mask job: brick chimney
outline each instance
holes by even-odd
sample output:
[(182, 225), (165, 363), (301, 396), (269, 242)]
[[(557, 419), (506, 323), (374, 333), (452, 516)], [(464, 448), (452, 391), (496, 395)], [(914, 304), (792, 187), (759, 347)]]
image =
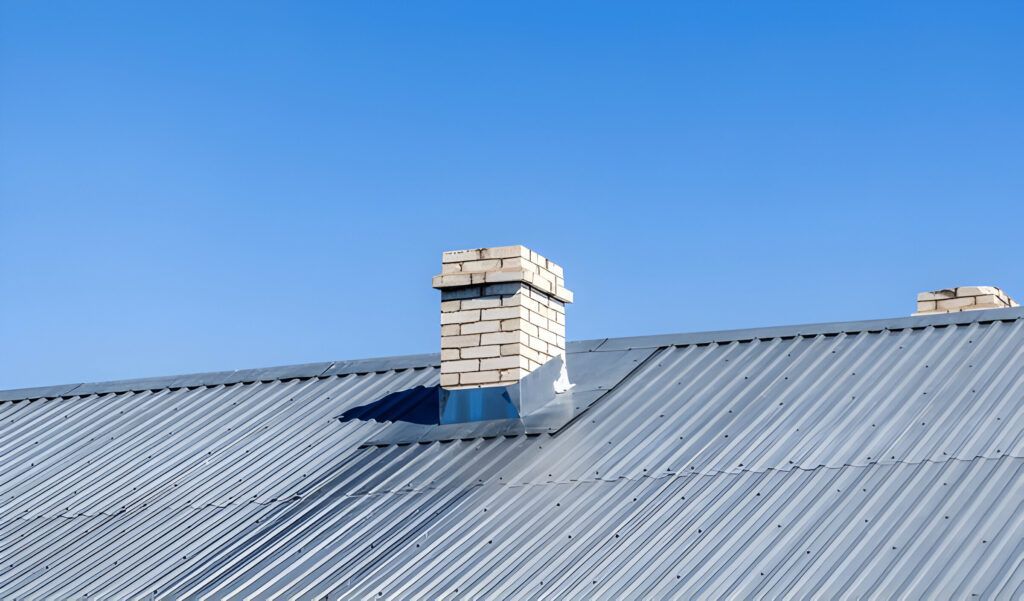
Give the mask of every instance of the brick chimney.
[(990, 286), (964, 286), (960, 287), (919, 293), (917, 297), (917, 311), (913, 315), (924, 315), (965, 311), (1018, 307), (1020, 305), (999, 288)]
[(513, 385), (555, 357), (565, 357), (565, 304), (573, 301), (573, 294), (564, 287), (563, 268), (521, 245), (444, 252), (442, 256), (442, 273), (433, 278), (433, 287), (441, 290), (441, 386), (449, 390)]

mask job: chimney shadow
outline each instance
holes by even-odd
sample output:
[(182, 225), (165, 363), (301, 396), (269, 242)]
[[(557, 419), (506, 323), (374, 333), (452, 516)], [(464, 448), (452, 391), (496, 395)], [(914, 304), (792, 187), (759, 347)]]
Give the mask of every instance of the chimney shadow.
[(423, 425), (436, 425), (440, 424), (439, 413), (439, 386), (420, 386), (412, 389), (393, 392), (375, 401), (349, 409), (337, 417), (341, 422), (358, 421), (401, 422)]

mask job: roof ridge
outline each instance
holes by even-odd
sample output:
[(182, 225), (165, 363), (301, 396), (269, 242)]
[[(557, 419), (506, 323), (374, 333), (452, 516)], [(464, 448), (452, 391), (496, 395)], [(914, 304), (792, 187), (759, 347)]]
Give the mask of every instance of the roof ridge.
[[(439, 366), (439, 353), (417, 354), (300, 364), (261, 368), (199, 373), (0, 390), (0, 402), (164, 389), (207, 386), (369, 373), (408, 369), (420, 369)], [(868, 332), (1018, 320), (1024, 317), (1024, 307), (1019, 307), (869, 320), (789, 325), (754, 328), (569, 341), (566, 352), (573, 353), (681, 346), (829, 334)]]
[(942, 327), (950, 325), (965, 325), (998, 321), (1013, 321), (1024, 318), (1024, 307), (966, 311), (964, 312), (840, 322), (827, 322), (741, 329), (612, 338), (607, 339), (593, 350), (607, 351), (657, 347), (683, 346), (716, 343), (830, 334), (867, 332), (888, 330), (893, 331), (929, 327)]

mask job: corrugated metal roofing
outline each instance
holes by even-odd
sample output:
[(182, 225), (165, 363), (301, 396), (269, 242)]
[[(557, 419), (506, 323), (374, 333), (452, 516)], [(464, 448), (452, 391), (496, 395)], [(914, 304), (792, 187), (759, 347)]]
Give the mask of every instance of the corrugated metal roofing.
[[(467, 597), (588, 598), (795, 596), (1021, 598), (1024, 587), (1024, 310), (1012, 309), (882, 321), (581, 342), (570, 347), (569, 366), (580, 365), (578, 386), (604, 394), (577, 419), (554, 434), (476, 437), (411, 444), (380, 443), (390, 424), (358, 411), (391, 393), (437, 384), (436, 356), (425, 356), (0, 392), (0, 596), (7, 598)], [(592, 357), (633, 362), (613, 378)]]

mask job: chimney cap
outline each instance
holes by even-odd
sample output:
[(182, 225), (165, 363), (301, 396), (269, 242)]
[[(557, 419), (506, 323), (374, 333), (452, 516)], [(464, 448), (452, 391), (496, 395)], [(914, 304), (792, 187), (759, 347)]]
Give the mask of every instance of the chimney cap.
[(450, 251), (442, 253), (442, 273), (433, 278), (432, 287), (442, 290), (499, 283), (523, 282), (565, 303), (573, 302), (573, 293), (564, 287), (564, 271), (562, 267), (523, 245), (504, 246)]

